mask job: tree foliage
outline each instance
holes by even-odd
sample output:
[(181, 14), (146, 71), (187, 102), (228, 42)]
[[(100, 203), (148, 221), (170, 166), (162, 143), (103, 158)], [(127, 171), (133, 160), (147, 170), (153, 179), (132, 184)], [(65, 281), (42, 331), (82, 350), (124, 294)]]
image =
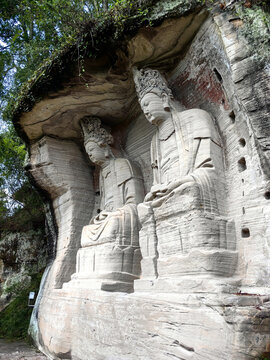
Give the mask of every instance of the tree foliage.
[(16, 201), (13, 197), (16, 192), (20, 189), (22, 185), (26, 180), (22, 165), (25, 155), (25, 150), (24, 146), (19, 139), (15, 134), (13, 129), (11, 128), (0, 134), (0, 214), (1, 218), (6, 218), (17, 207), (21, 207), (21, 203)]
[[(8, 102), (15, 96), (21, 84), (26, 81), (43, 61), (51, 55), (53, 51), (72, 40), (80, 30), (80, 26), (88, 20), (93, 17), (101, 16), (104, 11), (107, 11), (112, 4), (120, 1), (98, 0), (67, 0), (64, 2), (60, 0), (0, 0), (1, 15), (0, 22), (0, 71), (2, 75), (2, 79), (0, 83), (0, 92), (2, 111), (6, 107)], [(7, 119), (7, 113), (4, 112), (4, 118)]]
[(13, 126), (8, 128), (5, 132), (0, 133), (0, 235), (2, 231), (25, 231), (39, 226), (44, 222), (44, 218), (42, 208), (42, 203), (40, 198), (29, 182), (24, 171), (23, 165), (26, 153), (25, 146), (15, 133)]

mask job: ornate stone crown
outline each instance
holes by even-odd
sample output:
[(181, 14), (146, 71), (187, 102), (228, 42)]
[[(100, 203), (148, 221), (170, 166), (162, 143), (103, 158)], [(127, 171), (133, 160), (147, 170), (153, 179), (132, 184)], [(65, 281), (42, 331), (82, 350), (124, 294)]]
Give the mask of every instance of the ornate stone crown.
[(111, 134), (101, 126), (101, 121), (98, 117), (90, 116), (85, 116), (81, 121), (81, 125), (83, 132), (84, 138), (84, 142), (85, 144), (90, 141), (94, 141), (100, 145), (112, 144), (113, 142), (113, 138)]
[(162, 77), (158, 70), (154, 70), (147, 68), (139, 70), (136, 68), (134, 68), (133, 71), (136, 90), (139, 100), (140, 101), (147, 93), (151, 92), (156, 94), (160, 96), (164, 94), (172, 98), (173, 96), (171, 91), (168, 87), (166, 80)]

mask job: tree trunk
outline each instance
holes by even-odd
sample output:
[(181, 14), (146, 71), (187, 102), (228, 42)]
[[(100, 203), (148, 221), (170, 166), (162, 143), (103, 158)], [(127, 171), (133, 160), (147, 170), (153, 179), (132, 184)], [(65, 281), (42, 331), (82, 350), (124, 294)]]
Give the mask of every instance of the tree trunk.
[(95, 10), (98, 15), (99, 11), (98, 0), (93, 0)]
[(104, 11), (108, 11), (108, 0), (103, 0), (103, 9)]

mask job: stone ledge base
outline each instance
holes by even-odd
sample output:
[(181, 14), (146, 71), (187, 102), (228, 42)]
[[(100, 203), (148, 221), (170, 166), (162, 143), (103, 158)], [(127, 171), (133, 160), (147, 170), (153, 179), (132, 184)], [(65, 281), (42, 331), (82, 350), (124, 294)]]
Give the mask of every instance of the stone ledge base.
[(138, 293), (128, 294), (108, 292), (83, 288), (77, 289), (62, 289), (54, 290), (49, 294), (44, 294), (38, 313), (37, 323), (42, 350), (52, 359), (101, 360), (169, 360), (173, 358), (187, 360), (242, 360), (253, 359), (260, 356), (266, 349), (270, 341), (269, 327), (270, 323), (270, 302), (267, 302), (267, 297), (236, 294), (207, 294), (207, 292), (193, 294), (163, 293)]
[(240, 280), (236, 278), (235, 279), (229, 278), (222, 278), (210, 279), (201, 275), (202, 276), (187, 276), (179, 278), (170, 278), (144, 279), (134, 280), (134, 292), (143, 292), (168, 293), (188, 294), (199, 293), (210, 293), (215, 294), (219, 293), (230, 294), (238, 293), (240, 288)]
[(75, 278), (77, 279), (73, 279), (69, 282), (63, 284), (63, 289), (83, 289), (100, 290), (114, 292), (124, 292), (128, 293), (133, 292), (133, 282), (118, 281), (109, 279), (91, 279)]

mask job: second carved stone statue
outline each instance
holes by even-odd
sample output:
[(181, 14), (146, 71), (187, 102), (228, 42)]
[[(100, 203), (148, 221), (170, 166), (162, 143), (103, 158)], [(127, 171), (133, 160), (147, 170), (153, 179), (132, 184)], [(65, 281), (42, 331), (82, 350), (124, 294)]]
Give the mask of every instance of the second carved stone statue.
[(71, 278), (79, 282), (79, 286), (112, 291), (133, 291), (133, 280), (140, 276), (140, 266), (141, 254), (139, 246), (139, 226), (137, 212), (137, 205), (143, 200), (144, 192), (142, 176), (138, 167), (127, 159), (115, 157), (110, 146), (113, 142), (113, 138), (101, 125), (100, 119), (93, 117), (88, 117), (83, 119), (81, 123), (84, 135), (85, 149), (91, 161), (100, 168), (100, 176), (99, 181), (101, 200), (99, 213), (91, 219), (90, 224), (83, 228), (81, 240), (81, 247), (77, 254), (76, 272)]
[(157, 127), (151, 146), (151, 157), (154, 180), (151, 190), (146, 196), (144, 202), (138, 206), (139, 215), (142, 226), (140, 233), (140, 243), (142, 254), (142, 277), (146, 279), (160, 277), (177, 277), (187, 275), (231, 276), (234, 271), (237, 259), (237, 254), (235, 250), (235, 242), (234, 223), (226, 217), (226, 196), (222, 144), (212, 118), (206, 111), (199, 109), (184, 110), (178, 102), (173, 99), (172, 93), (164, 79), (157, 70), (148, 69), (134, 70), (134, 78), (140, 105), (148, 121)]

